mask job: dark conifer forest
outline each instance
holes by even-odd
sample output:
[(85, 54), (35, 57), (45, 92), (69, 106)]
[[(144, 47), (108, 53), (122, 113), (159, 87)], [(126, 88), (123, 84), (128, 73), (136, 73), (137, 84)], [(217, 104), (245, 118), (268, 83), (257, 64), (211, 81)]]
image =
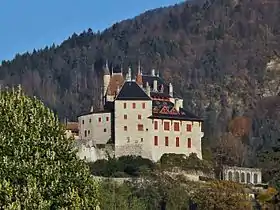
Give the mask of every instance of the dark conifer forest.
[[(143, 65), (144, 73), (149, 73), (152, 68), (159, 70), (161, 76), (175, 85), (175, 89), (185, 100), (184, 106), (189, 110), (204, 118), (204, 129), (205, 135), (203, 140), (204, 156), (218, 163), (222, 162), (230, 165), (255, 166), (264, 167), (267, 172), (268, 179), (272, 176), (271, 171), (275, 166), (274, 161), (264, 157), (264, 152), (270, 151), (273, 145), (277, 145), (280, 137), (279, 111), (280, 103), (279, 89), (280, 83), (280, 51), (280, 1), (270, 0), (207, 0), (197, 1), (193, 0), (169, 7), (152, 10), (144, 13), (132, 19), (122, 21), (101, 32), (95, 32), (89, 29), (80, 34), (74, 34), (58, 46), (51, 46), (20, 55), (16, 55), (12, 61), (3, 61), (0, 67), (0, 78), (2, 87), (21, 84), (28, 95), (34, 95), (41, 99), (45, 104), (56, 112), (61, 119), (77, 120), (78, 115), (89, 110), (92, 103), (97, 110), (100, 98), (100, 84), (102, 84), (102, 68), (107, 58), (116, 71), (122, 64), (125, 73), (129, 64), (135, 69), (139, 59)], [(273, 60), (274, 65), (266, 65)]]

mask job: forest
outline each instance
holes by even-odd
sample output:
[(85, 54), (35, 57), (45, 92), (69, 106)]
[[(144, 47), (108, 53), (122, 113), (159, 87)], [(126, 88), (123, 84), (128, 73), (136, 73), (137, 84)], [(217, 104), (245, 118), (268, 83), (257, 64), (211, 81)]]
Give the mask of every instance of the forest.
[(279, 62), (280, 36), (280, 1), (270, 0), (204, 0), (200, 1), (187, 1), (170, 7), (160, 8), (146, 12), (132, 19), (122, 21), (101, 32), (88, 29), (80, 34), (74, 33), (59, 46), (54, 45), (35, 50), (31, 53), (19, 54), (11, 61), (2, 61), (0, 68), (0, 80), (2, 88), (21, 84), (25, 92), (42, 100), (44, 104), (53, 110), (62, 119), (77, 120), (77, 115), (89, 110), (91, 105), (98, 110), (100, 95), (100, 85), (102, 81), (102, 67), (108, 58), (111, 67), (119, 71), (121, 64), (127, 72), (128, 65), (132, 66), (133, 71), (136, 67), (139, 59), (143, 65), (144, 73), (149, 73), (152, 68), (159, 70), (161, 76), (167, 81), (173, 82), (175, 90), (184, 98), (185, 108), (204, 118), (204, 125), (203, 154), (206, 159), (210, 159), (217, 164), (261, 167), (264, 171), (264, 180), (278, 183), (280, 170), (279, 161), (279, 136), (280, 132), (279, 115), (280, 100), (279, 91), (279, 65), (267, 65)]

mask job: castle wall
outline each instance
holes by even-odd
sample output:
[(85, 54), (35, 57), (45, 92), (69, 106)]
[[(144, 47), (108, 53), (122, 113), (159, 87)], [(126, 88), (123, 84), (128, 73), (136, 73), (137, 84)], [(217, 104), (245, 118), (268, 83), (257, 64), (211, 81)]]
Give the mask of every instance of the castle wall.
[(90, 144), (90, 142), (88, 143), (80, 143), (77, 147), (78, 150), (77, 155), (79, 158), (84, 160), (87, 162), (95, 162), (96, 160), (103, 159), (108, 159), (108, 155), (111, 157), (115, 156), (114, 155), (114, 146), (112, 145), (104, 145), (104, 147), (100, 148), (97, 147)]
[(92, 113), (87, 115), (81, 116), (78, 118), (79, 124), (79, 138), (82, 139), (89, 140), (93, 140), (94, 145), (95, 144), (106, 144), (111, 137), (111, 115), (110, 111), (105, 113)]

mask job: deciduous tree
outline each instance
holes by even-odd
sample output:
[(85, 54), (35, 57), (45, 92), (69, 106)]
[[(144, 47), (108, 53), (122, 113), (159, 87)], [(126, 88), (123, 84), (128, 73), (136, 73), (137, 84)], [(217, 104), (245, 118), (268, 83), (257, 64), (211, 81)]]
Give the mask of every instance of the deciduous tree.
[(0, 209), (95, 209), (98, 204), (98, 186), (93, 180), (84, 162), (77, 159), (72, 140), (66, 138), (64, 129), (52, 111), (46, 107), (38, 99), (26, 97), (20, 88), (9, 91), (1, 91), (0, 94), (0, 191)]

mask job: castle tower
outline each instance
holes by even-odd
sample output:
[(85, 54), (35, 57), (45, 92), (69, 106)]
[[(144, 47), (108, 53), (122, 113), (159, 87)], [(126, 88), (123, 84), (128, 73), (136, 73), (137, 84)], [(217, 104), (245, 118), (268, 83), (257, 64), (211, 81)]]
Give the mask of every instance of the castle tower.
[(103, 97), (107, 96), (106, 95), (107, 89), (109, 85), (110, 81), (111, 78), (109, 69), (108, 65), (108, 61), (107, 60), (105, 66), (103, 70), (104, 70), (103, 81)]

